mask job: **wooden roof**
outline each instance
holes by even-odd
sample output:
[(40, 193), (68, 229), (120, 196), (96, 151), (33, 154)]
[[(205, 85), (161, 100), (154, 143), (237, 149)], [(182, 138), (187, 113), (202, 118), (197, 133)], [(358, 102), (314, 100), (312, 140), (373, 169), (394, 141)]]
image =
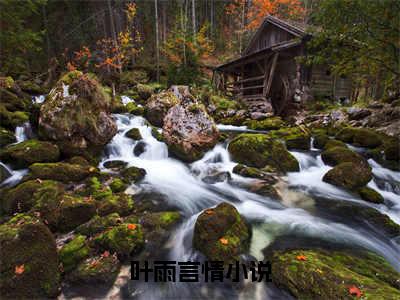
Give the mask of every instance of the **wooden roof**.
[(301, 38), (307, 35), (304, 27), (300, 27), (300, 25), (295, 25), (290, 23), (286, 21), (284, 21), (271, 15), (268, 15), (252, 37), (248, 45), (244, 51), (243, 54), (244, 55), (248, 54), (251, 49), (253, 45), (257, 40), (265, 27), (269, 24), (272, 24), (286, 31), (291, 34), (295, 37), (297, 37)]

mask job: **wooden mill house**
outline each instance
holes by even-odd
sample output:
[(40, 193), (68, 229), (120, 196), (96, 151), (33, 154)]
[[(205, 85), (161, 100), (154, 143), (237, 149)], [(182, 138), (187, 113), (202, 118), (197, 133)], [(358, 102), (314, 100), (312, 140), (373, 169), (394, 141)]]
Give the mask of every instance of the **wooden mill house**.
[(306, 44), (312, 37), (305, 29), (289, 23), (272, 16), (267, 16), (250, 41), (240, 58), (218, 66), (214, 70), (213, 82), (216, 87), (221, 90), (231, 92), (237, 98), (250, 105), (252, 101), (265, 101), (271, 104), (271, 108), (275, 114), (283, 114), (286, 107), (292, 103), (305, 101), (314, 97), (319, 99), (328, 98), (339, 100), (349, 99), (351, 95), (351, 83), (350, 79), (332, 75), (327, 65), (310, 66), (301, 65), (296, 58), (306, 55)]

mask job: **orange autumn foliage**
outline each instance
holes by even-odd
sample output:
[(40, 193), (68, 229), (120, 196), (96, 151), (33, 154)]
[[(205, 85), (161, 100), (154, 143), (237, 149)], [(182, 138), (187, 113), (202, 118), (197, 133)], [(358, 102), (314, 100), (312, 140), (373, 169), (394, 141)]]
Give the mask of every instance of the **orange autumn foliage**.
[(351, 286), (350, 286), (348, 290), (349, 290), (349, 294), (358, 298), (360, 298), (362, 295), (362, 293), (359, 288), (354, 285), (353, 285)]
[(220, 238), (219, 240), (221, 244), (226, 245), (229, 243), (228, 239), (224, 238)]
[(296, 259), (300, 261), (306, 261), (307, 259), (307, 257), (303, 255), (300, 255), (296, 256)]
[(128, 224), (127, 227), (129, 230), (135, 230), (137, 227), (137, 225), (135, 224)]
[(25, 269), (24, 264), (17, 266), (15, 266), (15, 273), (16, 275), (20, 275), (24, 273)]

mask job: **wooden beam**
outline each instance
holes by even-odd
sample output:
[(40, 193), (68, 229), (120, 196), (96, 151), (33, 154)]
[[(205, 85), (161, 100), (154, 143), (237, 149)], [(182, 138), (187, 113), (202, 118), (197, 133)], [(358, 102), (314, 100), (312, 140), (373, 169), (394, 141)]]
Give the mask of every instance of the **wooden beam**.
[(278, 58), (279, 54), (280, 53), (275, 53), (274, 57), (273, 58), (272, 65), (269, 73), (268, 80), (266, 83), (266, 85), (264, 87), (263, 94), (267, 97), (270, 91), (274, 74)]
[(237, 88), (234, 90), (241, 90), (239, 91), (249, 90), (262, 88), (265, 86), (263, 85), (258, 85), (256, 86), (249, 86), (241, 88)]
[(246, 79), (235, 81), (237, 82), (234, 82), (235, 85), (239, 85), (239, 84), (248, 82), (255, 81), (259, 80), (264, 79), (264, 75), (260, 75), (260, 76), (251, 77)]

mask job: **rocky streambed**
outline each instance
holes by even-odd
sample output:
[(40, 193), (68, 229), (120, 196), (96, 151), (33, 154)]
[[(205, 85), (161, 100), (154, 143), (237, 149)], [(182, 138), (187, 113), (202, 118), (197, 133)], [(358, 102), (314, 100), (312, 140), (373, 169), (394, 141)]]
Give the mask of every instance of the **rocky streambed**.
[[(0, 157), (5, 174), (1, 192), (2, 223), (0, 227), (1, 258), (0, 292), (10, 297), (39, 297), (138, 298), (142, 299), (231, 297), (257, 299), (318, 298), (331, 299), (356, 297), (351, 292), (360, 291), (365, 299), (397, 299), (400, 294), (400, 178), (397, 140), (370, 130), (347, 127), (322, 126), (314, 127), (288, 125), (277, 117), (250, 121), (241, 111), (239, 119), (210, 110), (210, 105), (192, 97), (186, 89), (176, 87), (167, 92), (154, 95), (147, 101), (127, 98), (116, 107), (91, 79), (81, 78), (82, 74), (73, 74), (59, 81), (59, 91), (53, 90), (54, 99), (48, 96), (41, 105), (39, 127), (24, 125), (14, 127), (17, 137), (1, 150)], [(272, 283), (252, 283), (243, 279), (236, 283), (159, 283), (129, 280), (128, 262), (132, 259), (141, 261), (166, 260), (185, 261), (224, 260), (226, 264), (237, 260), (247, 265), (252, 260), (272, 262)], [(209, 114), (226, 124), (216, 126)], [(68, 105), (69, 113), (64, 115), (61, 107)], [(96, 106), (99, 96), (101, 105)]]

